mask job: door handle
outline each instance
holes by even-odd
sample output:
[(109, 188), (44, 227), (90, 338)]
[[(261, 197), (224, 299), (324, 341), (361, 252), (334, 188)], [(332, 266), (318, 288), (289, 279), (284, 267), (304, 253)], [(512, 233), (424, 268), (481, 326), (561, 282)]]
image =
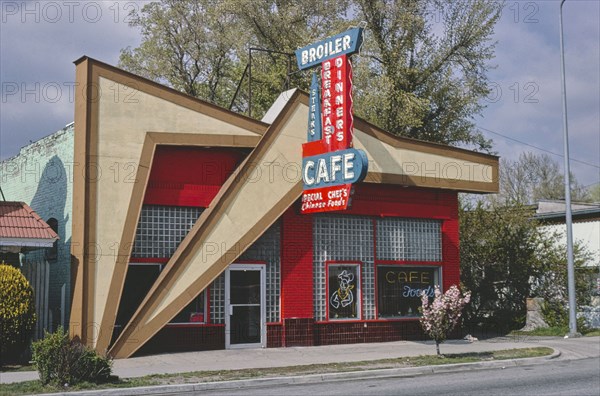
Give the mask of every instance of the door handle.
[(231, 305), (229, 305), (229, 315), (232, 316), (233, 314), (233, 306)]

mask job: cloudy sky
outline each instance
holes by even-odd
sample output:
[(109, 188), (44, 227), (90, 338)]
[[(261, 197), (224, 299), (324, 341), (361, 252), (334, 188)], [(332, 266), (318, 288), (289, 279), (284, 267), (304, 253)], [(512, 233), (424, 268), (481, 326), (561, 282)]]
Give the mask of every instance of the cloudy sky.
[[(0, 160), (17, 154), (20, 147), (58, 130), (73, 120), (73, 86), (75, 75), (74, 61), (84, 54), (116, 66), (120, 49), (129, 46), (136, 47), (140, 41), (139, 32), (127, 26), (127, 13), (133, 8), (139, 8), (143, 2), (123, 1), (2, 1), (0, 28), (0, 78), (1, 82), (0, 123)], [(521, 152), (549, 153), (562, 164), (563, 140), (562, 129), (558, 11), (559, 1), (509, 1), (496, 28), (496, 68), (490, 74), (492, 93), (486, 100), (488, 107), (475, 122), (486, 135), (494, 140), (494, 148), (500, 156), (515, 160)], [(591, 185), (600, 181), (600, 2), (568, 0), (564, 7), (564, 22), (571, 165), (572, 171), (583, 185)]]

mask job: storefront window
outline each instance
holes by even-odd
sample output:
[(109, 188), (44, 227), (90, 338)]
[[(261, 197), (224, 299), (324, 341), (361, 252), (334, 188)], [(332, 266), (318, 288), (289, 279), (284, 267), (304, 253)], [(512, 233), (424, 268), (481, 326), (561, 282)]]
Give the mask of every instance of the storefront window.
[(434, 297), (434, 286), (439, 284), (439, 267), (391, 265), (377, 265), (377, 273), (378, 313), (379, 318), (415, 317), (420, 315), (419, 310), (421, 306), (421, 293), (424, 292), (430, 297)]
[(130, 263), (127, 271), (123, 293), (121, 298), (117, 317), (116, 324), (121, 330), (129, 322), (151, 288), (160, 275), (162, 268), (161, 264), (152, 264)]
[(328, 311), (330, 320), (345, 320), (360, 319), (360, 264), (328, 264), (327, 268), (328, 274)]
[(204, 291), (201, 293), (176, 316), (171, 320), (170, 324), (181, 323), (205, 323), (205, 293)]

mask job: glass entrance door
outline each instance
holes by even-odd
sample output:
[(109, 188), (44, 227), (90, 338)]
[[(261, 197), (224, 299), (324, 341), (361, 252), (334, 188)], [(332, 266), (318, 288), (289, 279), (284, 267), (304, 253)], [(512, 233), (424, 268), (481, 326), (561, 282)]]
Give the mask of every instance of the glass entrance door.
[(264, 265), (254, 265), (232, 264), (226, 272), (226, 348), (262, 347), (266, 346), (265, 305), (265, 278)]

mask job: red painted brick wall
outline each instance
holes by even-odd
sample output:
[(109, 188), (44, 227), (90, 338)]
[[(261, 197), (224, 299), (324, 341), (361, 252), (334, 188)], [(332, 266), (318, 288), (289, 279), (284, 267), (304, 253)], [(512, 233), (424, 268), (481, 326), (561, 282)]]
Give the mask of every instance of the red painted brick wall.
[(444, 220), (452, 218), (453, 214), (457, 209), (457, 193), (448, 191), (377, 184), (365, 183), (358, 183), (355, 188), (350, 209), (343, 214), (369, 215), (373, 216), (440, 219)]
[(282, 221), (281, 260), (281, 316), (283, 320), (290, 318), (313, 318), (313, 263), (312, 216), (299, 214), (294, 205), (284, 213)]
[[(450, 191), (365, 183), (359, 183), (354, 188), (351, 207), (346, 211), (338, 214), (355, 215), (363, 215), (379, 217), (401, 217), (435, 219), (442, 220), (442, 276), (444, 289), (460, 282), (459, 259), (458, 193)], [(312, 215), (300, 215), (298, 209), (295, 205), (284, 214), (282, 223), (281, 308), (282, 319), (291, 318), (312, 318), (314, 314), (312, 297), (313, 279)]]
[(444, 291), (453, 285), (460, 286), (460, 265), (459, 242), (459, 230), (458, 207), (458, 200), (456, 193), (452, 202), (450, 213), (451, 217), (442, 223), (442, 247), (443, 273), (442, 277)]
[(244, 151), (231, 148), (208, 148), (177, 146), (158, 146), (153, 160), (147, 189), (144, 199), (144, 204), (183, 206), (208, 207), (210, 203), (226, 180), (246, 156)]

